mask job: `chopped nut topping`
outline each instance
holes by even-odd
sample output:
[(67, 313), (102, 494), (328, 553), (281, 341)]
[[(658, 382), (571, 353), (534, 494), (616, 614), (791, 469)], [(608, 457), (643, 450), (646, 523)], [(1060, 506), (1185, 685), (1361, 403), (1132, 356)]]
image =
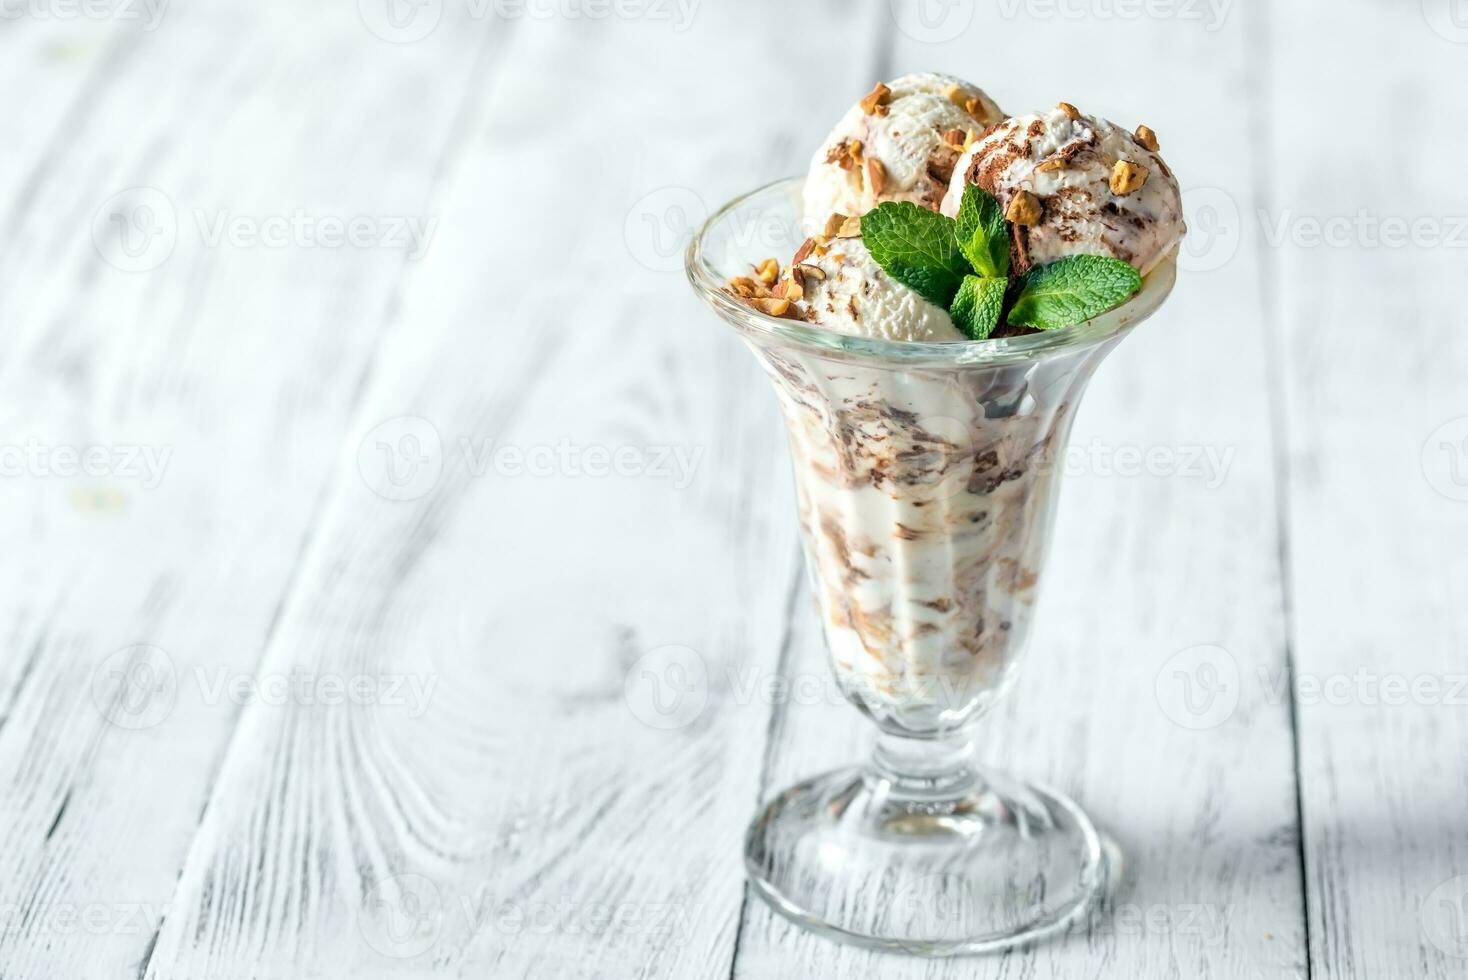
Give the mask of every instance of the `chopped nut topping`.
[(1148, 170), (1129, 161), (1119, 160), (1116, 164), (1110, 179), (1110, 186), (1113, 193), (1119, 196), (1128, 195), (1140, 189), (1146, 182), (1148, 175)]
[(861, 140), (847, 139), (832, 149), (826, 158), (828, 163), (836, 163), (842, 170), (852, 171), (861, 165), (863, 150), (863, 144)]
[(1152, 152), (1156, 152), (1160, 149), (1156, 134), (1151, 128), (1145, 125), (1140, 125), (1135, 132), (1136, 139), (1142, 146)]
[(774, 291), (775, 296), (793, 301), (804, 299), (804, 288), (798, 270), (792, 269), (790, 278), (783, 280)]
[(877, 195), (881, 195), (886, 188), (888, 179), (886, 168), (880, 160), (874, 158), (866, 160), (866, 172), (868, 184), (872, 192)]
[(847, 220), (847, 216), (839, 213), (834, 213), (829, 216), (822, 233), (824, 238), (828, 239), (838, 237), (840, 231)]
[(1038, 197), (1029, 191), (1021, 190), (1011, 201), (1006, 213), (1006, 219), (1015, 225), (1026, 226), (1032, 226), (1038, 224), (1043, 215), (1043, 206)]
[(760, 297), (767, 297), (771, 295), (770, 291), (761, 283), (749, 277), (739, 276), (730, 280), (728, 285), (731, 292), (740, 298), (749, 299)]
[(961, 86), (955, 83), (949, 85), (945, 92), (945, 96), (955, 105), (962, 109), (972, 117), (979, 119), (983, 107), (981, 100), (978, 96), (969, 95)]
[(889, 112), (888, 105), (891, 94), (891, 89), (883, 83), (879, 82), (868, 95), (861, 100), (860, 106), (865, 114), (870, 115), (886, 116)]
[(1061, 156), (1053, 156), (1041, 162), (1036, 168), (1039, 172), (1052, 172), (1064, 169), (1067, 160)]
[(797, 265), (803, 263), (810, 255), (815, 248), (817, 242), (812, 238), (807, 238), (802, 244), (793, 257), (792, 263)]
[(765, 285), (773, 285), (778, 279), (780, 275), (780, 265), (777, 259), (769, 258), (755, 266), (755, 270), (758, 277)]
[(790, 300), (782, 298), (758, 298), (751, 301), (752, 305), (757, 309), (771, 316), (783, 317), (792, 309)]
[(955, 149), (960, 150), (964, 147), (966, 134), (963, 130), (955, 128), (944, 133), (942, 139), (945, 144)]
[(1059, 102), (1057, 106), (1068, 118), (1074, 121), (1080, 118), (1081, 114), (1075, 106), (1067, 102)]
[(820, 267), (806, 264), (799, 267), (804, 277), (822, 281), (826, 279), (826, 274)]
[(965, 136), (962, 149), (965, 153), (973, 148), (981, 139), (981, 133), (974, 130), (968, 130)]
[(862, 233), (861, 228), (861, 219), (858, 217), (846, 217), (838, 232), (833, 237), (841, 239), (845, 239), (861, 237)]

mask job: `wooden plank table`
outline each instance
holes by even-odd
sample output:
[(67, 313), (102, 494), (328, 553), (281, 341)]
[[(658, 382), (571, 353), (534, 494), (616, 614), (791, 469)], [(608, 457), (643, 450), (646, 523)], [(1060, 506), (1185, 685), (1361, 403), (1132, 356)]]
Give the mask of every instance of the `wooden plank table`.
[[(0, 978), (590, 977), (1468, 977), (1468, 611), (1468, 314), (1459, 295), (1468, 239), (1461, 96), (1468, 81), (1468, 13), (1452, 0), (878, 2), (365, 0), (317, 5), (208, 0), (94, 6), (30, 0), (0, 20), (0, 216), (0, 630)], [(868, 725), (831, 694), (801, 562), (782, 428), (758, 367), (682, 283), (681, 246), (710, 207), (760, 182), (800, 170), (827, 125), (876, 78), (927, 68), (971, 77), (1013, 112), (1065, 99), (1128, 125), (1151, 124), (1184, 183), (1192, 228), (1175, 297), (1103, 367), (1078, 418), (1044, 602), (1023, 680), (983, 729), (987, 758), (1077, 795), (1126, 852), (1124, 882), (1106, 909), (1061, 941), (999, 957), (929, 962), (838, 947), (777, 920), (743, 888), (741, 831), (761, 800), (792, 780), (863, 756)], [(657, 710), (660, 678), (683, 685), (671, 713)]]

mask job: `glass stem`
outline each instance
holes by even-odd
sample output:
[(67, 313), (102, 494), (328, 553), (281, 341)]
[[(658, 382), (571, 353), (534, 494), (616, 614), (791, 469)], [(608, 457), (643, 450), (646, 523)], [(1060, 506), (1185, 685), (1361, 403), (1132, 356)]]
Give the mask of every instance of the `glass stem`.
[(920, 803), (936, 803), (956, 799), (976, 789), (983, 781), (976, 763), (976, 747), (973, 730), (968, 728), (933, 737), (913, 737), (880, 730), (868, 773), (869, 779), (881, 785), (890, 800)]

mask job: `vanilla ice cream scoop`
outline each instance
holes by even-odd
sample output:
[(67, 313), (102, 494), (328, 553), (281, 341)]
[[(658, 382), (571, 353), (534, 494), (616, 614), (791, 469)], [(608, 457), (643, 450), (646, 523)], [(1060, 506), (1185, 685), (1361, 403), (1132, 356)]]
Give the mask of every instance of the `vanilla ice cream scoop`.
[(956, 328), (948, 313), (892, 278), (880, 267), (860, 238), (832, 239), (822, 255), (814, 250), (793, 268), (799, 272), (804, 296), (798, 305), (809, 323), (843, 334), (906, 342), (948, 342), (968, 339)]
[(1170, 169), (1158, 154), (1155, 133), (1143, 126), (1134, 134), (1106, 120), (1082, 114), (1064, 102), (1054, 110), (1010, 118), (969, 149), (956, 164), (950, 188), (940, 210), (948, 216), (957, 216), (965, 186), (973, 182), (995, 197), (1014, 226), (1013, 256), (1015, 273), (1071, 255), (1088, 254), (1110, 256), (1132, 264), (1144, 275), (1175, 250), (1186, 232), (1179, 187)]
[(949, 187), (955, 165), (965, 145), (976, 140), (985, 129), (1003, 119), (1005, 115), (983, 91), (951, 76), (924, 73), (908, 75), (878, 86), (844, 116), (814, 156), (805, 187), (803, 221), (807, 233), (815, 234), (833, 213), (860, 217), (883, 201), (912, 201), (936, 211)]

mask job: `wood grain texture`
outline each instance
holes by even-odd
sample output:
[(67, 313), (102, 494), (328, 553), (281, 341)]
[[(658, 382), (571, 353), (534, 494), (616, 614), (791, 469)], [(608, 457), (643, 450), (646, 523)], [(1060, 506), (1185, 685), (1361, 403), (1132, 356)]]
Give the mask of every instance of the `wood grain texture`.
[[(1118, 841), (1127, 859), (1124, 886), (1100, 918), (1064, 941), (996, 958), (935, 963), (833, 947), (752, 906), (740, 946), (739, 976), (1152, 976), (1295, 977), (1306, 971), (1289, 701), (1248, 680), (1285, 672), (1285, 636), (1261, 294), (1250, 242), (1240, 250), (1238, 215), (1223, 215), (1232, 236), (1209, 240), (1214, 214), (1197, 230), (1170, 305), (1123, 344), (1101, 369), (1075, 424), (1069, 474), (1030, 656), (1016, 691), (982, 727), (985, 754), (995, 765), (1072, 793)], [(1231, 200), (1243, 215), (1253, 207), (1253, 111), (1234, 85), (1249, 70), (1253, 9), (1239, 9), (1215, 31), (1188, 21), (1032, 20), (1024, 6), (1009, 20), (1000, 4), (963, 25), (900, 19), (909, 31), (896, 30), (892, 73), (930, 68), (971, 76), (1012, 113), (1066, 100), (1127, 125), (1153, 125), (1188, 194), (1209, 205)], [(868, 724), (840, 705), (796, 703), (778, 716), (766, 795), (806, 775), (859, 758), (870, 738)], [(1043, 83), (1010, 81), (1001, 69), (986, 77), (971, 53), (980, 39), (1045, 30), (1050, 53)], [(798, 677), (825, 672), (814, 624), (797, 631), (787, 671)], [(1151, 82), (1205, 60), (1213, 68), (1176, 91)], [(1125, 477), (1129, 454), (1158, 453), (1150, 471)], [(1194, 137), (1199, 103), (1211, 106), (1207, 140)], [(1149, 51), (1148, 59), (1116, 61), (1113, 45)]]
[[(1312, 963), (1316, 977), (1462, 977), (1468, 970), (1468, 844), (1460, 815), (1468, 808), (1468, 776), (1462, 753), (1468, 741), (1468, 675), (1464, 655), (1468, 582), (1468, 403), (1462, 368), (1468, 361), (1468, 316), (1458, 295), (1468, 248), (1468, 188), (1442, 175), (1468, 152), (1468, 134), (1439, 122), (1459, 112), (1468, 30), (1450, 20), (1452, 5), (1345, 3), (1271, 7), (1273, 121), (1269, 160), (1273, 190), (1266, 214), (1277, 281), (1269, 325), (1278, 342), (1288, 452), (1290, 552)], [(1325, 86), (1303, 65), (1317, 47), (1362, 66), (1359, 103), (1350, 107), (1315, 100)], [(1321, 141), (1353, 119), (1381, 126), (1342, 166)]]
[[(738, 841), (757, 795), (768, 709), (741, 686), (746, 674), (769, 675), (780, 648), (798, 564), (782, 437), (763, 378), (682, 283), (679, 235), (707, 201), (804, 164), (804, 120), (769, 112), (797, 81), (797, 35), (831, 19), (834, 4), (787, 12), (791, 34), (770, 40), (749, 26), (747, 9), (704, 7), (684, 37), (671, 24), (633, 19), (525, 21), (498, 69), (522, 84), (494, 91), (470, 122), (471, 147), (433, 207), (442, 217), (434, 253), (414, 270), (371, 377), (322, 519), (261, 671), (347, 678), (409, 676), (434, 692), (424, 705), (252, 705), (244, 715), (149, 969), (149, 977), (349, 975), (634, 976), (727, 977), (743, 887)], [(496, 448), (534, 455), (565, 443), (572, 450), (671, 451), (697, 463), (686, 481), (654, 471), (594, 479), (556, 461), (550, 473), (508, 472)], [(692, 684), (688, 717), (650, 713), (626, 690), (647, 681)], [(393, 490), (382, 479), (385, 462), (426, 465), (424, 483)], [(740, 69), (702, 73), (710, 49)], [(696, 100), (666, 79), (700, 77)], [(681, 663), (656, 659), (670, 645), (687, 650)], [(646, 76), (622, 73), (625, 64), (659, 66)], [(602, 98), (615, 76), (615, 104)]]
[[(179, 15), (145, 36), (120, 25), (15, 22), (3, 60), (6, 90), (21, 104), (35, 91), (42, 108), (20, 107), (28, 140), (7, 145), (0, 301), (0, 420), (7, 472), (0, 484), (0, 531), (8, 554), (0, 572), (0, 620), (6, 628), (0, 676), (0, 907), (6, 910), (0, 970), (7, 978), (136, 976), (168, 906), (240, 705), (223, 683), (252, 677), (303, 543), (404, 260), (402, 251), (210, 245), (196, 218), (227, 212), (254, 221), (303, 209), (313, 216), (416, 213), (451, 130), (453, 99), (424, 107), (412, 90), (428, 69), (463, 92), (477, 45), (469, 41), (354, 72), (364, 46), (355, 15), (332, 20), (243, 4), (216, 4)], [(134, 255), (115, 246), (108, 211), (132, 221)], [(99, 447), (89, 474), (65, 454)], [(171, 235), (172, 252), (152, 250)], [(322, 98), (302, 102), (303, 86)]]
[[(1165, 5), (1132, 18), (1110, 3), (645, 3), (572, 18), (484, 2), (269, 4), (200, 0), (163, 9), (160, 23), (21, 15), (0, 28), (0, 428), (0, 978), (603, 977), (1461, 977), (1468, 965), (1463, 596), (1468, 593), (1468, 406), (1461, 279), (1468, 197), (1451, 169), (1468, 151), (1459, 106), (1468, 38), (1450, 0)], [(864, 758), (870, 726), (835, 694), (798, 552), (787, 459), (773, 398), (752, 359), (684, 286), (680, 246), (711, 204), (803, 166), (822, 130), (876, 78), (929, 68), (972, 77), (1013, 113), (1065, 99), (1127, 125), (1151, 124), (1183, 181), (1193, 227), (1176, 296), (1104, 365), (1080, 414), (1035, 641), (1020, 685), (982, 730), (988, 759), (1075, 795), (1127, 854), (1123, 887), (1101, 918), (1061, 942), (1001, 957), (936, 962), (868, 954), (790, 928), (747, 894), (739, 861), (744, 826), (764, 798), (800, 777)], [(322, 246), (319, 220), (356, 218), (385, 235), (400, 217), (434, 222), (421, 254), (394, 242)], [(101, 471), (69, 475), (67, 451), (95, 448)], [(265, 225), (286, 229), (280, 244), (247, 240)], [(1393, 218), (1408, 244), (1374, 244)]]

